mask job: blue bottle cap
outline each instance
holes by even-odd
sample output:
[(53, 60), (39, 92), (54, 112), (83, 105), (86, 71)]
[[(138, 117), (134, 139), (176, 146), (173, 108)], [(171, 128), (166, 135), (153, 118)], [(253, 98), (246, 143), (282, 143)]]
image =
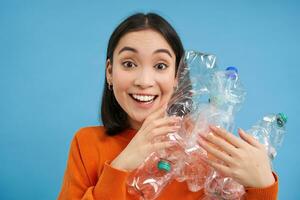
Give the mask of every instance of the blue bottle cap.
[(238, 71), (236, 67), (232, 66), (230, 66), (226, 68), (226, 71), (228, 71), (227, 78), (234, 80), (237, 78)]
[(230, 71), (228, 70), (235, 71), (237, 74), (238, 72), (238, 71), (236, 67), (234, 66), (230, 66), (226, 68), (226, 71)]

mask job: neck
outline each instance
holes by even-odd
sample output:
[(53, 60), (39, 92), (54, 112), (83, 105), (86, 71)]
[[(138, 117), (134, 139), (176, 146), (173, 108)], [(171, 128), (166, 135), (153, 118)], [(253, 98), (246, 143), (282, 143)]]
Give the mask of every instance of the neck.
[(142, 122), (138, 122), (131, 119), (129, 120), (130, 126), (131, 128), (137, 130), (139, 130), (141, 128), (142, 124)]

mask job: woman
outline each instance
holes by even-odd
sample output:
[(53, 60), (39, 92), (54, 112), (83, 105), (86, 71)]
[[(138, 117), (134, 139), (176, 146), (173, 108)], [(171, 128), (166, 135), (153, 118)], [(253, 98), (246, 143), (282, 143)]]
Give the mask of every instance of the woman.
[[(79, 130), (72, 141), (69, 157), (61, 191), (57, 199), (100, 199), (125, 200), (134, 199), (126, 191), (126, 180), (130, 172), (135, 169), (148, 157), (151, 152), (174, 145), (170, 142), (151, 143), (152, 139), (159, 135), (178, 130), (179, 118), (166, 116), (165, 112), (168, 101), (171, 97), (173, 89), (176, 85), (176, 73), (180, 59), (184, 52), (182, 44), (176, 32), (168, 22), (160, 16), (154, 13), (144, 14), (139, 13), (129, 17), (120, 24), (112, 34), (108, 44), (106, 66), (106, 79), (102, 101), (101, 113), (104, 126), (87, 127)], [(219, 128), (211, 127), (212, 132), (200, 143), (207, 151), (222, 161), (222, 165), (214, 161), (207, 161), (212, 167), (233, 178), (246, 187), (246, 199), (276, 199), (278, 187), (276, 175), (272, 173), (268, 158), (263, 146), (242, 130), (239, 130), (240, 138)], [(194, 193), (189, 191), (185, 183), (172, 181), (157, 199), (163, 200), (176, 199), (197, 200), (204, 196), (203, 190)]]

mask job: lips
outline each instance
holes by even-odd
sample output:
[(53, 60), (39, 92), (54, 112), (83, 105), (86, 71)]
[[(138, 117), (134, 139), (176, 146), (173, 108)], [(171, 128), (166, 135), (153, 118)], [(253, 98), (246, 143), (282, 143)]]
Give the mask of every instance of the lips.
[(150, 103), (154, 101), (158, 96), (159, 95), (143, 94), (129, 94), (133, 100), (134, 100), (140, 103)]

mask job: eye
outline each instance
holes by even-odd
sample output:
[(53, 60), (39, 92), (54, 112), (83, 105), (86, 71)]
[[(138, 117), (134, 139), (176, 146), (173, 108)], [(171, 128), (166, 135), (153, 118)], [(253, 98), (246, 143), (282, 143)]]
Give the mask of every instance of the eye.
[(136, 67), (136, 63), (135, 65), (134, 63), (130, 61), (126, 61), (121, 64), (126, 68), (131, 68)]
[(155, 68), (159, 70), (163, 70), (167, 68), (168, 66), (166, 64), (162, 63), (158, 63), (158, 64), (154, 66)]

